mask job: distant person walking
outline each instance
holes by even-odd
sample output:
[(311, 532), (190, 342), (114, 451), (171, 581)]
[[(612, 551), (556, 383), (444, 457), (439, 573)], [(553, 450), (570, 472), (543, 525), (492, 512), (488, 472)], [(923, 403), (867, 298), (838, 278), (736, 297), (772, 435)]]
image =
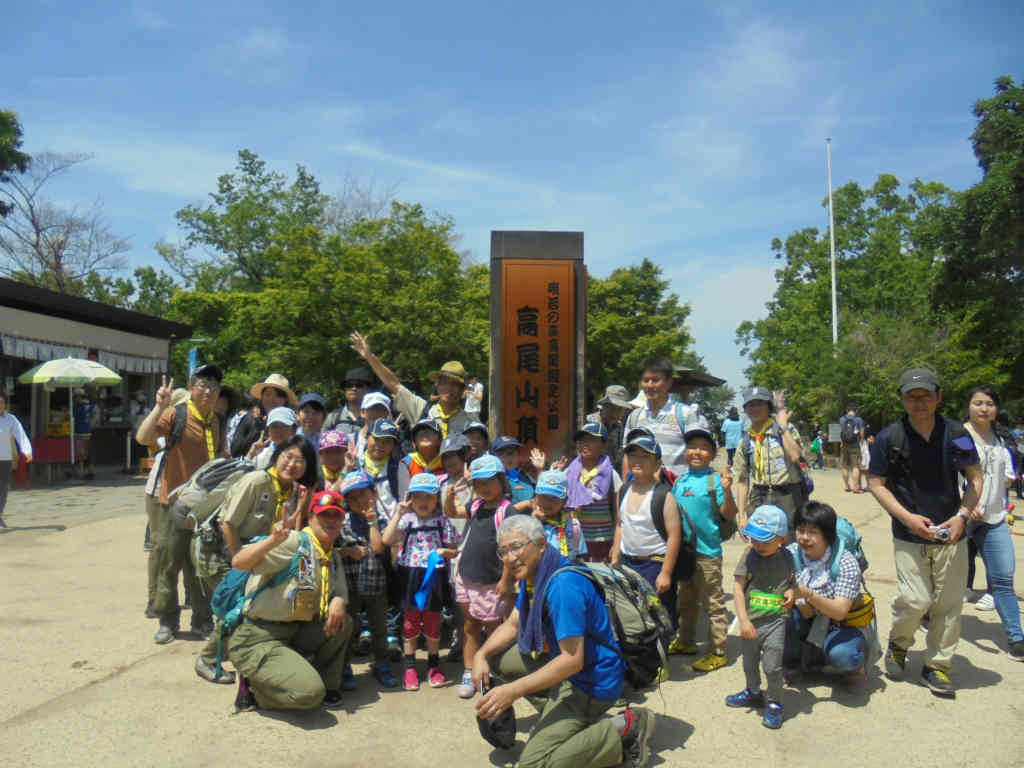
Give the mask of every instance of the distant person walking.
[(484, 394), (484, 385), (480, 382), (476, 376), (470, 376), (467, 383), (464, 404), (464, 410), (471, 420), (476, 421), (480, 421), (480, 416)]
[(16, 446), (27, 462), (31, 462), (33, 457), (32, 445), (19, 420), (11, 413), (7, 411), (8, 402), (6, 393), (0, 392), (0, 529), (8, 528), (3, 518), (15, 456), (12, 448)]
[[(863, 493), (860, 480), (861, 474), (861, 441), (865, 439), (865, 424), (858, 414), (855, 405), (849, 403), (845, 414), (840, 417), (840, 462), (845, 492)], [(850, 477), (851, 469), (853, 476), (853, 489), (850, 484)]]
[(721, 433), (724, 436), (728, 467), (732, 467), (736, 450), (739, 444), (744, 430), (742, 421), (739, 416), (738, 409), (734, 406), (729, 409), (728, 417), (722, 422)]

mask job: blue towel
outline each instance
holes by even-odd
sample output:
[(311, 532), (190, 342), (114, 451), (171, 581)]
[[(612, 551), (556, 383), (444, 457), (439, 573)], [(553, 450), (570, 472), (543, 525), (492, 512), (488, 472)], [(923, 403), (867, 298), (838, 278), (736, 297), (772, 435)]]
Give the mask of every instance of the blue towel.
[[(542, 628), (543, 606), (538, 604), (537, 610), (531, 610), (531, 603), (525, 580), (520, 582), (517, 606), (519, 613), (518, 648), (525, 657), (535, 657), (543, 651), (544, 640)], [(554, 573), (561, 567), (569, 564), (568, 559), (561, 555), (559, 550), (547, 545), (543, 554), (533, 586), (533, 596), (543, 596), (549, 580)]]
[(438, 566), (441, 564), (443, 559), (437, 551), (432, 551), (429, 555), (425, 573), (421, 584), (414, 596), (414, 600), (419, 610), (422, 611), (426, 608), (438, 570)]

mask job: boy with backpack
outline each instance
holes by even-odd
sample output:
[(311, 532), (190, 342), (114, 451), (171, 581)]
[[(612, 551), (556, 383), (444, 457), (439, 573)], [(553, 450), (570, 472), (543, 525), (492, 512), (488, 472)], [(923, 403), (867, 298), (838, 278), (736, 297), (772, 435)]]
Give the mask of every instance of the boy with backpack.
[[(840, 462), (845, 491), (859, 494), (864, 492), (861, 486), (861, 442), (864, 438), (865, 424), (858, 414), (855, 407), (852, 403), (847, 406), (846, 413), (840, 417), (840, 438), (841, 442), (840, 457)], [(850, 485), (851, 469), (853, 474), (853, 489)]]

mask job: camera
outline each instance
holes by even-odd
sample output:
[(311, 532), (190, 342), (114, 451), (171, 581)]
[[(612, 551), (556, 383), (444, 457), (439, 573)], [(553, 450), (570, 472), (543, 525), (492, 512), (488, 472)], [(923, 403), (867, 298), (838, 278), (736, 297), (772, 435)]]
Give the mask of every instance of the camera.
[(942, 527), (932, 525), (934, 526), (929, 526), (929, 530), (934, 534), (936, 540), (942, 542), (946, 542), (949, 540), (951, 533), (951, 529), (947, 527)]

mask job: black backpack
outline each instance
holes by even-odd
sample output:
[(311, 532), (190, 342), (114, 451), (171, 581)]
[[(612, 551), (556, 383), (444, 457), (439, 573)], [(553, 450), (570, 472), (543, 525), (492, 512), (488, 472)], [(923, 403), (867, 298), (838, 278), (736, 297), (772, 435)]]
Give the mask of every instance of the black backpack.
[[(917, 513), (917, 486), (914, 480), (911, 465), (910, 449), (904, 424), (902, 419), (887, 426), (889, 441), (887, 457), (889, 468), (886, 485), (892, 491), (901, 489), (905, 498), (913, 499), (915, 508), (909, 511)], [(942, 460), (943, 482), (946, 495), (952, 494), (956, 486), (955, 475), (950, 447), (954, 441), (964, 437), (971, 437), (962, 423), (943, 418), (943, 427)]]
[[(685, 581), (691, 579), (696, 569), (696, 529), (685, 509), (677, 505), (681, 518), (682, 536), (673, 574), (674, 579), (678, 581)], [(664, 509), (667, 495), (672, 491), (672, 485), (666, 482), (660, 482), (655, 485), (651, 502), (652, 518), (655, 527), (662, 539), (668, 541), (668, 536), (665, 524)], [(620, 490), (617, 509), (621, 509), (621, 504), (632, 484), (632, 477)], [(686, 535), (687, 527), (690, 535)]]
[(856, 418), (846, 415), (841, 420), (841, 441), (845, 444), (853, 444), (859, 442), (859, 436), (856, 424)]

